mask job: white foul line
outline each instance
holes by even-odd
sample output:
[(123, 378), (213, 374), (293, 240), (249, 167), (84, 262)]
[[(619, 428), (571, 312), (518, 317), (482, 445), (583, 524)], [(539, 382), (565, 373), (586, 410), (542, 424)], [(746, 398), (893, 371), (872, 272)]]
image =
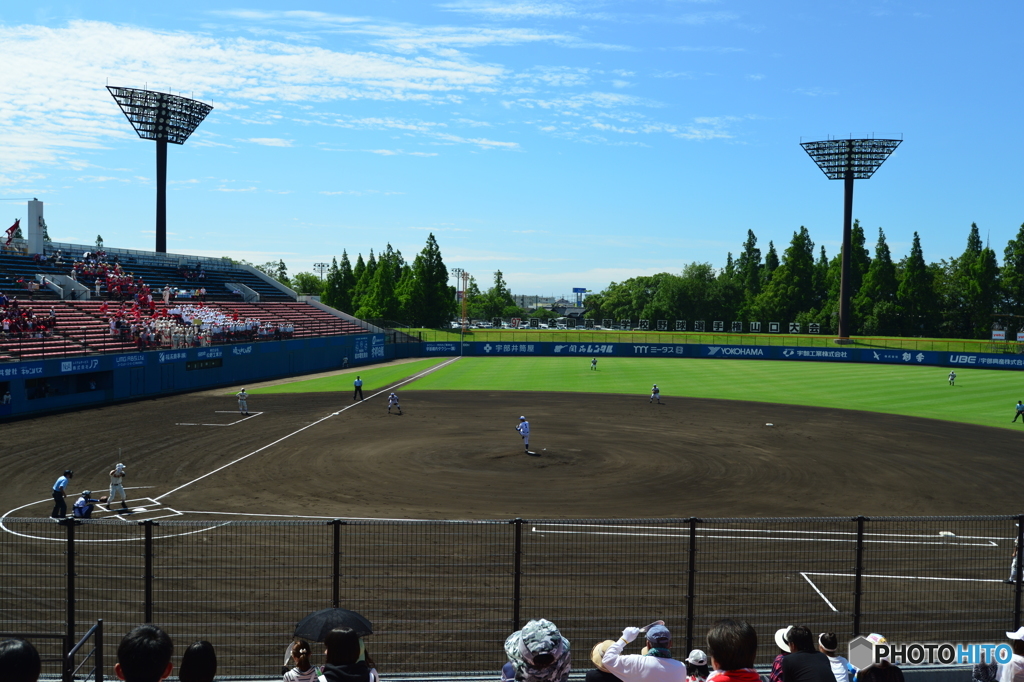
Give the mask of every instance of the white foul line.
[(806, 580), (825, 602), (834, 612), (838, 612), (838, 610), (822, 592), (808, 576), (808, 573), (802, 572), (799, 574)]
[[(153, 499), (158, 501), (167, 496), (250, 457), (263, 451), (334, 416), (338, 416), (343, 412), (356, 406), (361, 403), (354, 403), (343, 408), (280, 438), (254, 451), (167, 492)], [(425, 371), (383, 389), (377, 393), (371, 395), (371, 399), (392, 389), (419, 378), (446, 366), (460, 358), (456, 357), (434, 366)]]
[[(233, 426), (241, 423), (247, 420), (263, 414), (263, 412), (257, 412), (249, 415), (242, 419), (226, 424), (210, 424), (202, 423), (204, 424), (194, 423), (176, 423), (176, 425), (193, 426)], [(234, 413), (234, 411), (217, 411), (214, 413)]]

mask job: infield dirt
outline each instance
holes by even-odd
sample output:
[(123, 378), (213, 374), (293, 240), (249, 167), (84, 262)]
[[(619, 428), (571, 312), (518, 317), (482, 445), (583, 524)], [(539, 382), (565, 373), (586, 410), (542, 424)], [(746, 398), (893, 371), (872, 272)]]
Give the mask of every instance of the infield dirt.
[[(234, 397), (211, 392), (167, 397), (5, 424), (0, 473), (6, 483), (4, 510), (9, 516), (48, 516), (51, 507), (50, 486), (66, 467), (76, 470), (70, 490), (104, 491), (120, 448), (130, 498), (156, 498), (185, 485), (159, 501), (177, 510), (324, 517), (453, 519), (689, 517), (1004, 514), (1021, 512), (1018, 482), (1024, 432), (881, 414), (771, 404), (671, 398), (658, 406), (643, 396), (544, 393), (402, 391), (403, 415), (387, 414), (385, 393), (354, 405), (347, 393), (253, 395), (248, 406), (254, 417), (239, 423)], [(522, 414), (530, 420), (532, 456), (526, 455), (514, 427)], [(197, 481), (202, 476), (262, 448), (259, 452)]]

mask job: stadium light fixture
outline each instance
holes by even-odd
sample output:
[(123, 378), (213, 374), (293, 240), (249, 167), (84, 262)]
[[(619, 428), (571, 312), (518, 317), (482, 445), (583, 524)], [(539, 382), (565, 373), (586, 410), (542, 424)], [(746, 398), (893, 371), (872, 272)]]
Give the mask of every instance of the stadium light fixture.
[(211, 105), (187, 98), (170, 94), (142, 89), (106, 86), (109, 91), (137, 133), (141, 138), (155, 140), (157, 144), (157, 165), (156, 252), (166, 253), (166, 199), (167, 143), (183, 144), (213, 108)]
[(840, 308), (839, 313), (838, 336), (841, 341), (849, 339), (850, 317), (850, 301), (849, 278), (852, 244), (852, 212), (854, 179), (869, 179), (881, 165), (901, 143), (902, 139), (849, 138), (800, 143), (803, 148), (830, 180), (842, 179), (845, 183), (843, 240), (841, 258)]

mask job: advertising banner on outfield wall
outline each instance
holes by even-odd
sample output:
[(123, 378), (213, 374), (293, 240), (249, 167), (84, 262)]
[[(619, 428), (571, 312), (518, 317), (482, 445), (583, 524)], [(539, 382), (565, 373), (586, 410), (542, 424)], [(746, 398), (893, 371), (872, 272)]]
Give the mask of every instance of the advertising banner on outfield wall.
[[(518, 342), (514, 343), (482, 342), (465, 342), (464, 355), (493, 356), (673, 357), (829, 362), (860, 362), (874, 364), (890, 364), (936, 366), (966, 366), (979, 368), (1024, 370), (1024, 356), (1005, 354), (979, 353), (955, 353), (934, 351), (817, 347), (682, 344), (584, 343)], [(431, 342), (421, 344), (421, 351), (424, 356), (459, 355), (459, 342)]]

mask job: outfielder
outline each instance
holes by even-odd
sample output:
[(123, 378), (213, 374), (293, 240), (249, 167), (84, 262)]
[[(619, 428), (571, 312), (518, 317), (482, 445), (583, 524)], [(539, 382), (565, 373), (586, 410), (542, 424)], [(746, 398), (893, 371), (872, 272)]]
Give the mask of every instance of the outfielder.
[(523, 440), (525, 453), (529, 453), (529, 438), (530, 428), (529, 423), (524, 416), (521, 416), (519, 424), (517, 424), (515, 428), (520, 434)]
[(956, 375), (955, 371), (951, 371), (948, 377), (949, 385), (954, 386), (955, 384)]
[(247, 401), (248, 395), (244, 387), (241, 391), (236, 394), (238, 399), (239, 411), (241, 415), (249, 416), (247, 408)]
[(392, 407), (397, 408), (399, 414), (403, 414), (399, 403), (399, 399), (396, 393), (392, 392), (388, 398), (388, 414), (390, 414)]
[(111, 505), (119, 495), (120, 496), (122, 509), (128, 509), (126, 502), (126, 494), (123, 485), (123, 479), (125, 475), (125, 467), (122, 463), (118, 463), (113, 470), (109, 471), (110, 482), (109, 491), (106, 504), (106, 509), (111, 512)]
[(591, 369), (596, 371), (597, 369), (597, 365), (598, 361), (596, 357), (593, 357), (591, 361)]
[(651, 396), (649, 402), (657, 401), (660, 405), (660, 390), (655, 383), (652, 388)]

